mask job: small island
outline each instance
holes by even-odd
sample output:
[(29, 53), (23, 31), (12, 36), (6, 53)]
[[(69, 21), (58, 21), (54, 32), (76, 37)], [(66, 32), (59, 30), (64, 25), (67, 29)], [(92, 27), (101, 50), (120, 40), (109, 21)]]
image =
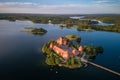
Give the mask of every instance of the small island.
[(67, 35), (65, 36), (68, 40), (80, 42), (81, 40), (81, 38), (80, 37), (75, 35), (76, 34), (70, 34), (72, 35)]
[(21, 31), (31, 33), (37, 35), (42, 35), (46, 33), (48, 31), (42, 28), (37, 28), (29, 27), (25, 27), (24, 30)]
[(44, 53), (46, 57), (46, 58), (45, 62), (49, 65), (54, 66), (62, 66), (68, 68), (74, 69), (75, 68), (79, 68), (86, 64), (89, 59), (94, 59), (92, 58), (96, 57), (97, 53), (101, 53), (103, 52), (103, 48), (101, 47), (89, 46), (85, 46), (74, 44), (73, 44), (71, 40), (70, 40), (65, 37), (60, 37), (56, 40), (52, 40), (47, 43), (44, 44), (42, 48), (43, 55)]

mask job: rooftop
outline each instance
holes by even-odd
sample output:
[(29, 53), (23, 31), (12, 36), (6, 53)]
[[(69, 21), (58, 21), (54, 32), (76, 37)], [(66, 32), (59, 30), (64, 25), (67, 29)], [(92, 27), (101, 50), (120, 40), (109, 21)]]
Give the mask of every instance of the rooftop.
[(70, 47), (69, 41), (70, 40), (68, 40), (64, 37), (59, 37), (56, 41), (57, 44), (53, 44), (53, 43), (50, 44), (50, 48), (55, 52), (60, 55), (65, 59), (68, 59), (69, 57), (78, 55), (79, 53), (83, 51), (83, 47), (81, 46), (77, 49), (71, 46)]

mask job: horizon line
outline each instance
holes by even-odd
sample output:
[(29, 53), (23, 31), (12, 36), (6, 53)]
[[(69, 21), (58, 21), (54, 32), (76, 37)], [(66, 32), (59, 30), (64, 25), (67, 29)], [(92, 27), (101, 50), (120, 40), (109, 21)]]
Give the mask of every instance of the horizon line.
[(103, 15), (108, 15), (106, 14), (110, 15), (114, 14), (115, 15), (120, 15), (120, 13), (85, 13), (79, 14), (81, 13), (74, 14), (76, 13), (69, 13), (71, 14), (67, 13), (62, 13), (58, 14), (48, 13), (16, 13), (18, 12), (14, 13), (8, 12), (6, 13), (2, 12), (4, 13), (0, 12), (0, 14), (34, 14), (47, 15), (90, 15), (94, 14)]

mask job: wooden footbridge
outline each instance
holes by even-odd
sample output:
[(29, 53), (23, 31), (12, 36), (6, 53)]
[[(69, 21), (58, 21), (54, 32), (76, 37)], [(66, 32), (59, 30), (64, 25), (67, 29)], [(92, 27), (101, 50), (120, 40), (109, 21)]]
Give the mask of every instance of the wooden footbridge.
[(117, 72), (107, 68), (102, 66), (89, 61), (87, 63), (91, 64), (92, 65), (100, 68), (107, 71), (117, 75), (120, 77), (120, 73)]

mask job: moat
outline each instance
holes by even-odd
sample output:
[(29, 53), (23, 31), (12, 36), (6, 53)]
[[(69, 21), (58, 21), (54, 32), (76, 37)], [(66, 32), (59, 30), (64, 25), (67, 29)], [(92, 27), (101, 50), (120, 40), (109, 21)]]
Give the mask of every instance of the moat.
[[(120, 35), (119, 33), (100, 31), (95, 31), (91, 32), (81, 31), (80, 32), (73, 28), (71, 29), (63, 28), (65, 29), (59, 29), (59, 24), (36, 24), (29, 21), (20, 21), (10, 22), (5, 20), (1, 20), (0, 23), (0, 62), (1, 66), (0, 67), (0, 72), (2, 78), (3, 76), (6, 80), (7, 79), (13, 78), (17, 80), (22, 79), (38, 79), (55, 80), (56, 78), (62, 80), (68, 80), (66, 79), (73, 80), (74, 78), (78, 79), (87, 80), (89, 79), (94, 80), (109, 80), (107, 79), (115, 80), (119, 80), (120, 78), (117, 76), (100, 69), (95, 67), (91, 65), (87, 65), (89, 66), (85, 68), (83, 67), (79, 69), (70, 69), (62, 67), (55, 66), (48, 66), (45, 62), (45, 58), (47, 58), (43, 54), (41, 50), (44, 44), (48, 42), (52, 39), (55, 40), (59, 38), (61, 36), (65, 36), (70, 34), (74, 34), (81, 37), (81, 43), (77, 43), (80, 45), (101, 46), (104, 48), (104, 52), (102, 54), (98, 54), (92, 62), (102, 65), (118, 72), (120, 72), (120, 62), (119, 63), (120, 59), (120, 42), (119, 44), (120, 39)], [(22, 32), (21, 31), (27, 26), (38, 27), (43, 28), (47, 30), (47, 33), (44, 35), (35, 35)], [(47, 78), (46, 76), (47, 74)]]

